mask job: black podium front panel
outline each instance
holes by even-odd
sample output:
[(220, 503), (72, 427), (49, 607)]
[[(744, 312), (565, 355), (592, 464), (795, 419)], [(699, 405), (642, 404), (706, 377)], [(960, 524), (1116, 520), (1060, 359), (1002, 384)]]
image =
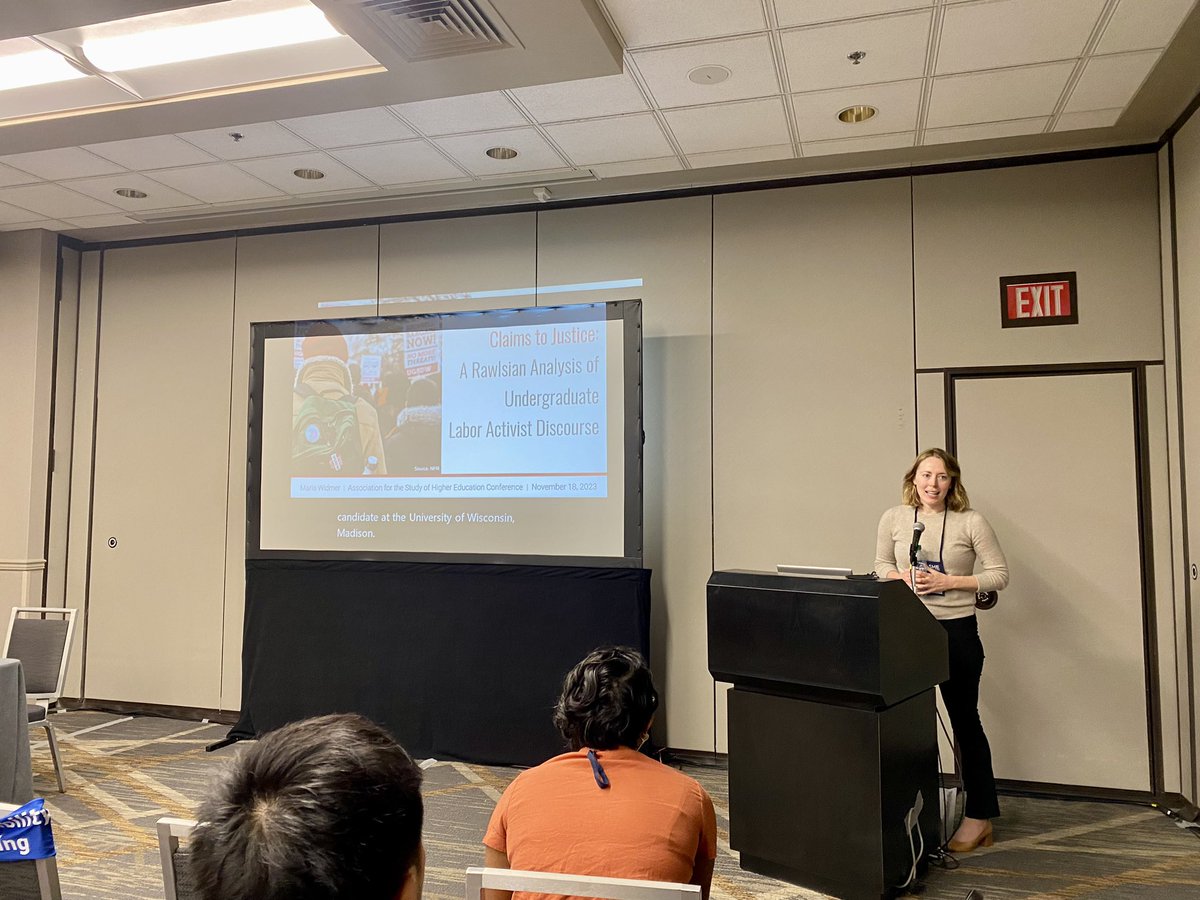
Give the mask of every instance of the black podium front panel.
[(730, 845), (741, 853), (742, 867), (845, 898), (879, 898), (907, 880), (913, 862), (904, 821), (920, 790), (925, 805), (918, 821), (927, 850), (939, 845), (937, 761), (929, 725), (935, 713), (932, 689), (883, 711), (829, 705), (734, 688), (728, 699), (729, 741)]

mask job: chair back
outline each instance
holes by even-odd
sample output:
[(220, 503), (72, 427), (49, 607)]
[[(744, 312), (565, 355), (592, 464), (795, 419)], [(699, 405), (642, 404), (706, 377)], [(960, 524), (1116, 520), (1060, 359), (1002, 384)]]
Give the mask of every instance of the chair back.
[(194, 820), (165, 817), (157, 821), (157, 831), (166, 900), (194, 900), (200, 896), (189, 862), (190, 851), (185, 842), (197, 824)]
[[(62, 900), (56, 858), (13, 862), (0, 862), (0, 896), (6, 900)], [(19, 809), (18, 805), (0, 802), (0, 817)]]
[(472, 867), (466, 870), (465, 900), (480, 900), (483, 888), (510, 891), (524, 891), (610, 900), (699, 900), (702, 891), (698, 885), (591, 876), (586, 876), (494, 868)]
[(61, 696), (65, 679), (74, 627), (75, 609), (47, 607), (17, 607), (12, 609), (3, 656), (20, 660), (24, 674), (27, 696), (48, 706)]

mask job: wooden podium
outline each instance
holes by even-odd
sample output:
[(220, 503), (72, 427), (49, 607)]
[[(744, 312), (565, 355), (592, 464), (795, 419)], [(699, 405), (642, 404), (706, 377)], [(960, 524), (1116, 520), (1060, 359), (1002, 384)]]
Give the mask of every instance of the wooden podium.
[(734, 683), (728, 697), (730, 843), (745, 869), (851, 900), (887, 897), (908, 878), (913, 857), (905, 821), (920, 792), (924, 806), (917, 820), (927, 852), (940, 844), (937, 744), (934, 687), (948, 677), (946, 632), (903, 582), (793, 576), (730, 570), (711, 574), (707, 591), (709, 670), (715, 679)]

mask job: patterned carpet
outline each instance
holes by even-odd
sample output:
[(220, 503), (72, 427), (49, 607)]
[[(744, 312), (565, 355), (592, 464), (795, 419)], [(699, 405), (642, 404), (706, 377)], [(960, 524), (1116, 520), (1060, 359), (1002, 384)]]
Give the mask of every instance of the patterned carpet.
[[(55, 715), (69, 792), (59, 795), (45, 742), (33, 745), (34, 785), (52, 809), (63, 893), (66, 898), (161, 900), (163, 893), (154, 824), (161, 815), (189, 817), (216, 769), (238, 752), (236, 745), (208, 755), (203, 747), (225, 736), (225, 725), (82, 711)], [(1012, 797), (1003, 799), (1005, 817), (997, 824), (997, 845), (963, 856), (956, 870), (931, 869), (921, 896), (933, 900), (961, 900), (972, 887), (989, 898), (1035, 897), (1055, 900), (1200, 897), (1200, 849), (1195, 834), (1185, 832), (1159, 813), (1130, 805), (1038, 800)], [(492, 807), (517, 770), (439, 761), (426, 771), (427, 900), (461, 898), (464, 868), (481, 863), (481, 837)], [(715, 900), (818, 898), (822, 895), (742, 871), (727, 843), (727, 790), (723, 768), (686, 768), (707, 787), (717, 807), (721, 843), (712, 890)]]

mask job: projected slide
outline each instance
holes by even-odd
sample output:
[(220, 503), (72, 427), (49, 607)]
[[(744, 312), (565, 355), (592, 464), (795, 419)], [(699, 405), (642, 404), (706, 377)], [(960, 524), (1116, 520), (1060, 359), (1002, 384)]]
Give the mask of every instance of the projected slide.
[(304, 551), (375, 555), (627, 559), (633, 542), (640, 556), (638, 305), (632, 302), (496, 312), (256, 326), (256, 408), (261, 415), (251, 462), (259, 490), (257, 541), (252, 531), (248, 552)]

